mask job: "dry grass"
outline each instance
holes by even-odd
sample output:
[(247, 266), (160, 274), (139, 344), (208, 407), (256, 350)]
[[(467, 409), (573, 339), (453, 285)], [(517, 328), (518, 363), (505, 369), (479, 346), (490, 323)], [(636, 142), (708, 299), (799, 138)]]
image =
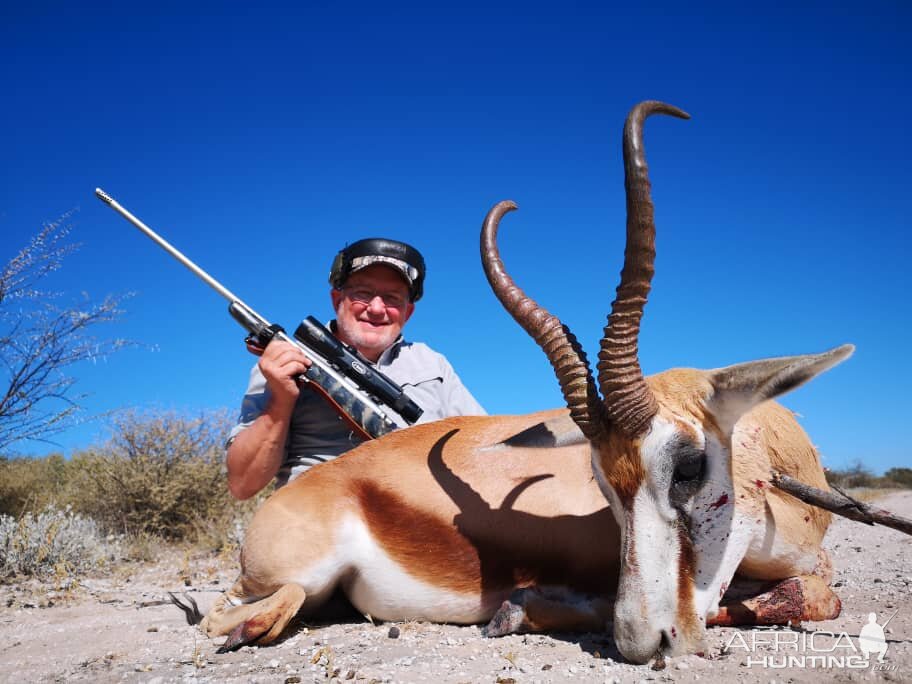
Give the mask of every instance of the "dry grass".
[[(125, 412), (114, 421), (111, 440), (65, 459), (58, 454), (42, 458), (0, 459), (0, 514), (6, 515), (4, 526), (9, 569), (5, 573), (44, 574), (49, 571), (49, 559), (41, 559), (36, 540), (42, 535), (49, 540), (78, 524), (95, 526), (97, 534), (85, 532), (83, 548), (61, 536), (69, 555), (65, 563), (75, 571), (84, 566), (80, 553), (92, 550), (93, 539), (118, 538), (118, 555), (122, 560), (149, 561), (159, 556), (163, 542), (180, 544), (193, 551), (233, 555), (241, 543), (244, 528), (263, 497), (243, 503), (233, 499), (227, 490), (224, 467), (224, 444), (231, 422), (225, 411), (189, 417), (172, 412)], [(22, 551), (10, 556), (13, 547)]]
[(862, 502), (870, 502), (884, 497), (895, 492), (904, 491), (904, 489), (899, 487), (886, 487), (882, 488), (860, 487), (858, 488), (842, 489), (846, 494), (855, 499)]

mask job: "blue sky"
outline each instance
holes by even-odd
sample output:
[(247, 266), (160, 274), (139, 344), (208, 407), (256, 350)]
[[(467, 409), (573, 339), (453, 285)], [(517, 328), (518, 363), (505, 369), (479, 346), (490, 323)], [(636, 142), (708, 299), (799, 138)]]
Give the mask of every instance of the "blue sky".
[[(426, 4), (348, 3), (147, 5), (39, 2), (3, 5), (0, 34), (3, 106), (0, 110), (0, 260), (7, 261), (42, 224), (75, 207), (74, 236), (83, 245), (49, 284), (73, 297), (135, 292), (107, 334), (136, 340), (140, 346), (74, 369), (90, 413), (131, 406), (190, 410), (238, 405), (252, 362), (223, 300), (92, 196), (99, 185), (266, 316), (292, 329), (304, 315), (330, 318), (327, 272), (335, 250), (360, 237), (382, 235), (412, 242), (430, 264), (426, 293), (406, 332), (445, 353), (474, 394), (491, 413), (522, 413), (563, 404), (546, 358), (501, 308), (489, 290), (478, 261), (478, 231), (486, 211), (500, 199), (514, 199), (521, 209), (503, 220), (500, 243), (506, 264), (523, 288), (570, 326), (594, 357), (621, 266), (625, 223), (620, 138), (625, 113), (640, 99), (662, 99), (691, 112), (691, 122), (654, 116), (645, 129), (658, 231), (656, 273), (641, 336), (641, 362), (648, 373), (676, 366), (715, 367), (763, 357), (820, 351), (850, 341), (858, 346), (854, 358), (782, 400), (796, 411), (831, 468), (860, 460), (875, 470), (909, 465), (910, 287), (910, 89), (910, 6), (899, 1), (738, 9), (730, 3), (641, 3), (617, 9), (610, 3)], [(104, 438), (104, 423), (91, 423), (57, 437), (66, 454)], [(22, 453), (43, 454), (53, 449), (41, 443), (18, 445)]]

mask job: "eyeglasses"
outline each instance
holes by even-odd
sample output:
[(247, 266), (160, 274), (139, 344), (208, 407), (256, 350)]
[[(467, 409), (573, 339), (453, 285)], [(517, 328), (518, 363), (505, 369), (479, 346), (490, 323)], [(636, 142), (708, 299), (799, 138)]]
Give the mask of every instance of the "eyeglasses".
[(402, 309), (408, 302), (407, 298), (397, 293), (381, 293), (362, 287), (347, 288), (341, 288), (345, 294), (353, 301), (368, 305), (377, 297), (379, 296), (386, 308)]

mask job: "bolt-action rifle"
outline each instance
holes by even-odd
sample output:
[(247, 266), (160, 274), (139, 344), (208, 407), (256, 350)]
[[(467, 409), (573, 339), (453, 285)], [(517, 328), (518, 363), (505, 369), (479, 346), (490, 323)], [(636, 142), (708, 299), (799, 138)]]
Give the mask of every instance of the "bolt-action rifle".
[(298, 346), (312, 362), (306, 372), (296, 378), (299, 384), (318, 392), (352, 427), (359, 435), (366, 439), (382, 436), (396, 428), (384, 407), (394, 410), (410, 425), (424, 412), (397, 384), (371, 366), (369, 361), (352, 348), (342, 343), (312, 316), (305, 318), (290, 338), (280, 326), (269, 322), (103, 191), (98, 187), (95, 191), (96, 196), (125, 218), (212, 288), (229, 302), (229, 313), (248, 333), (247, 344), (255, 348), (263, 349), (273, 340), (280, 340)]

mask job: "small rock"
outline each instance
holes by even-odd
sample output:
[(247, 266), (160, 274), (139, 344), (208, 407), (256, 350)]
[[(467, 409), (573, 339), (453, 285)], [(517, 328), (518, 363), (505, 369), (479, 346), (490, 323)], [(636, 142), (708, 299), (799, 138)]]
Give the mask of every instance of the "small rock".
[(400, 629), (396, 626), (392, 626), (389, 630), (388, 634), (388, 638), (395, 639), (399, 638), (400, 634)]

